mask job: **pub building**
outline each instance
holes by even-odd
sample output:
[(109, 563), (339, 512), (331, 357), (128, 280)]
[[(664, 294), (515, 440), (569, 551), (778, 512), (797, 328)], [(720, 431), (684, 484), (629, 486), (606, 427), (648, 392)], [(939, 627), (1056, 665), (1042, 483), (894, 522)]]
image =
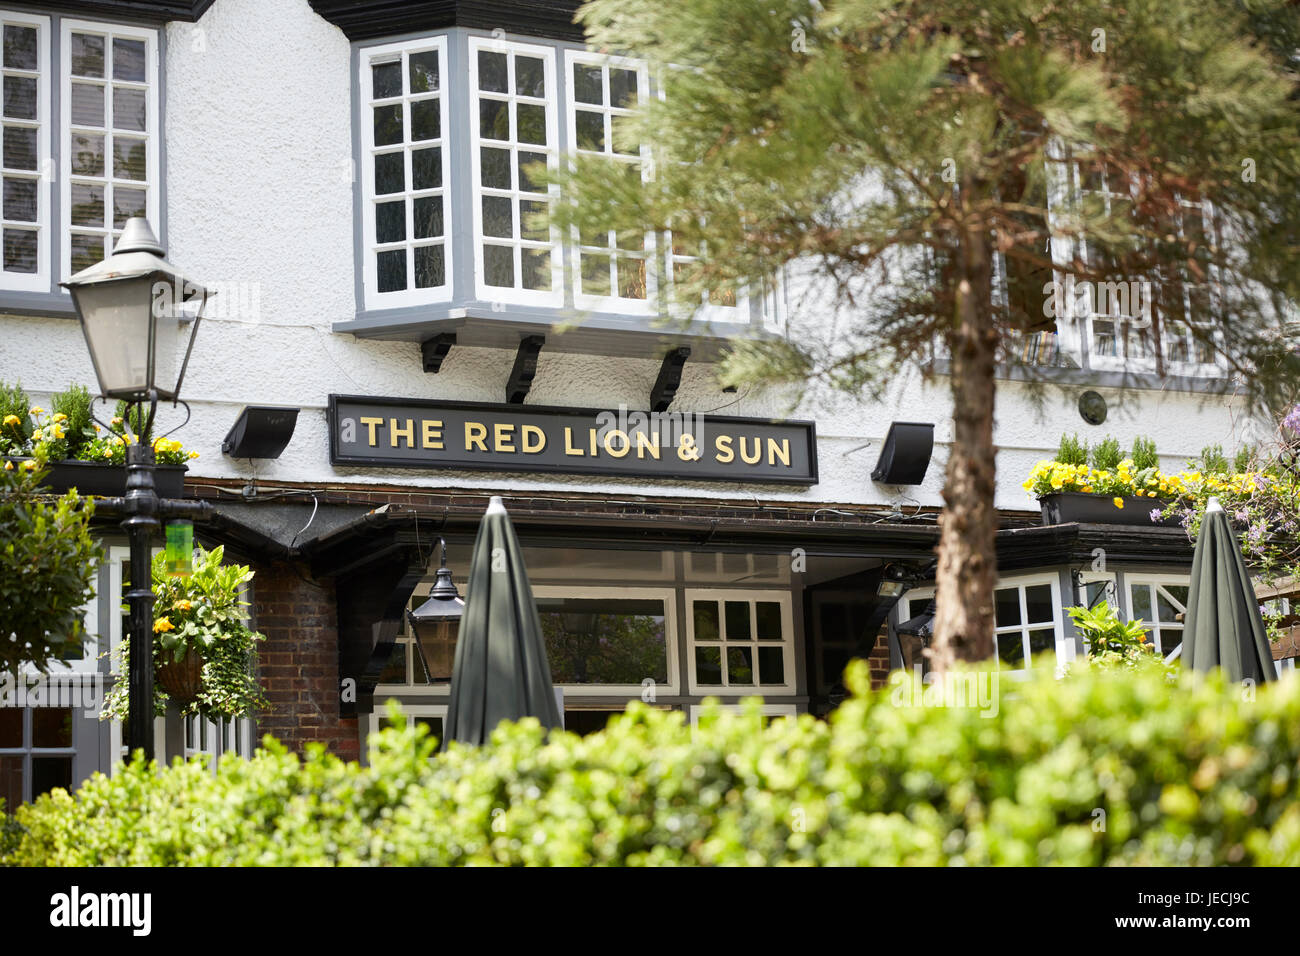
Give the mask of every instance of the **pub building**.
[[(96, 381), (69, 297), (57, 283), (105, 257), (128, 216), (146, 216), (172, 259), (219, 292), (205, 311), (184, 385), (193, 416), (174, 436), (199, 455), (185, 475), (184, 496), (213, 503), (216, 516), (194, 528), (198, 539), (257, 571), (249, 595), (253, 626), (267, 636), (256, 665), (272, 710), (231, 724), (186, 721), (183, 752), (249, 752), (267, 732), (297, 749), (315, 740), (361, 760), (391, 698), (440, 733), (455, 641), (454, 628), (416, 653), (406, 614), (426, 601), (443, 554), (462, 599), (473, 538), (491, 495), (502, 496), (524, 550), (568, 729), (591, 733), (635, 699), (694, 718), (702, 701), (762, 695), (767, 714), (828, 713), (840, 698), (846, 661), (865, 656), (879, 685), (892, 668), (921, 666), (952, 408), (941, 358), (900, 369), (882, 397), (855, 399), (811, 389), (795, 404), (778, 388), (720, 389), (713, 364), (731, 339), (792, 334), (826, 320), (790, 274), (746, 295), (710, 296), (688, 325), (659, 323), (647, 285), (690, 263), (663, 235), (635, 242), (534, 232), (527, 217), (553, 198), (523, 171), (578, 151), (636, 164), (612, 139), (611, 123), (656, 86), (644, 64), (587, 49), (567, 0), (436, 2), (317, 0), (99, 0), (23, 3), (3, 1), (3, 268), (0, 272), (0, 380), (21, 383), (39, 405), (70, 384)], [(1210, 442), (1237, 448), (1241, 410), (1212, 356), (1181, 356), (1178, 374), (1158, 379), (1140, 329), (1068, 301), (1054, 331), (1025, 339), (1022, 357), (1048, 385), (1040, 403), (1013, 368), (999, 382), (997, 655), (1004, 675), (1023, 673), (1030, 658), (1065, 664), (1083, 650), (1064, 608), (1105, 598), (1146, 624), (1162, 654), (1178, 648), (1192, 550), (1181, 528), (1044, 518), (1020, 486), (1035, 462), (1052, 456), (1062, 433), (1155, 438), (1165, 468), (1176, 469)], [(0, 795), (10, 805), (113, 767), (122, 752), (121, 728), (77, 697), (7, 695), (0, 707)], [(109, 652), (122, 640), (125, 537), (109, 517), (96, 523), (107, 553), (86, 619), (93, 640), (57, 679), (95, 693), (117, 678)], [(184, 412), (163, 407), (160, 431), (180, 424)]]

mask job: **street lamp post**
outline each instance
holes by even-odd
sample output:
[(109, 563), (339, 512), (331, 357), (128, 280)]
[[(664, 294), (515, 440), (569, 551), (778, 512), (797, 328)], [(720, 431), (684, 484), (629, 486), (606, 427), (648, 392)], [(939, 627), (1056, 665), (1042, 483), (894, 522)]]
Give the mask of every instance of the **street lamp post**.
[(144, 748), (147, 759), (154, 756), (153, 709), (153, 594), (151, 578), (151, 543), (162, 517), (202, 517), (210, 509), (206, 503), (159, 499), (154, 482), (155, 460), (150, 436), (159, 398), (176, 403), (209, 290), (185, 279), (163, 256), (163, 248), (144, 218), (129, 218), (110, 256), (61, 283), (72, 295), (103, 399), (121, 399), (127, 403), (126, 498), (111, 503), (127, 515), (121, 523), (130, 544), (131, 587), (126, 596), (129, 606), (129, 740), (131, 749)]

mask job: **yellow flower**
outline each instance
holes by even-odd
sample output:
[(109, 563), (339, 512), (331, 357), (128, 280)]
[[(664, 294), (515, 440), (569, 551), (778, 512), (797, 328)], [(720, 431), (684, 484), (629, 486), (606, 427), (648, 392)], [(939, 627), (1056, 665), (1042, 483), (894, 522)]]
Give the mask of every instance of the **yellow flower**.
[(120, 417), (115, 417), (111, 419), (110, 424), (114, 426), (120, 425), (123, 423), (123, 419)]
[(6, 461), (4, 467), (5, 470), (9, 471), (13, 471), (13, 465), (12, 461)]
[(67, 416), (62, 413), (57, 413), (53, 416), (52, 421), (56, 423), (61, 423), (67, 421)]
[(1091, 484), (1084, 484), (1081, 489), (1084, 493), (1093, 493), (1093, 488)]
[(188, 456), (190, 460), (196, 459), (199, 457), (199, 453), (196, 451), (191, 451)]
[(21, 425), (21, 419), (15, 415), (11, 414), (4, 417), (4, 424), (10, 426), (17, 426)]
[(38, 416), (44, 413), (44, 409), (40, 407), (32, 407), (30, 410), (30, 414), (33, 416)]
[(54, 430), (55, 438), (58, 439), (62, 439), (66, 436), (64, 430), (56, 426)]
[(180, 600), (176, 602), (175, 607), (179, 610), (184, 611), (188, 611), (192, 609), (192, 603), (188, 600)]
[(174, 630), (175, 627), (166, 616), (157, 619), (153, 626), (153, 632), (158, 633)]
[(1124, 501), (1122, 497), (1114, 497), (1113, 500), (1114, 506), (1122, 510), (1124, 506)]

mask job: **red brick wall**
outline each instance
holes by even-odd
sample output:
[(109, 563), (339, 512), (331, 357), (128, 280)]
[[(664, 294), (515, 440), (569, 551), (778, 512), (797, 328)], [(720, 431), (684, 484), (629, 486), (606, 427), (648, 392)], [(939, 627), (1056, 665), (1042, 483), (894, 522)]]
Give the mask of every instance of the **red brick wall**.
[(340, 716), (340, 683), (337, 640), (337, 615), (333, 588), (326, 581), (318, 585), (306, 580), (307, 570), (282, 562), (255, 567), (253, 603), (254, 626), (268, 639), (258, 647), (258, 674), (272, 710), (258, 717), (257, 736), (270, 733), (294, 751), (301, 751), (306, 743), (319, 740), (344, 759), (359, 759), (358, 718)]
[(887, 630), (882, 628), (875, 645), (868, 658), (872, 689), (880, 689), (886, 685), (889, 671), (889, 654)]

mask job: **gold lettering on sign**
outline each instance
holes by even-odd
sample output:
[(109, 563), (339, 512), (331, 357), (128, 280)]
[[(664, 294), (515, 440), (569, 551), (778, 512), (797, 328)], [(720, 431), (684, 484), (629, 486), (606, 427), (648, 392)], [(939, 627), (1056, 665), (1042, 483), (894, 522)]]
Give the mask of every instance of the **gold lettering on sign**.
[(781, 439), (778, 446), (776, 439), (768, 438), (767, 441), (769, 464), (775, 465), (778, 459), (785, 467), (790, 467), (790, 451), (788, 439)]
[(743, 462), (747, 464), (755, 464), (759, 462), (762, 452), (762, 444), (760, 439), (754, 439), (754, 449), (752, 456), (747, 452), (748, 444), (748, 439), (742, 436), (740, 439), (740, 456)]
[(379, 417), (361, 417), (360, 420), (363, 425), (367, 426), (368, 430), (368, 443), (370, 447), (376, 447), (377, 443), (376, 434), (376, 427), (383, 424), (383, 418)]
[(444, 448), (441, 432), (443, 425), (442, 420), (432, 420), (424, 419), (422, 423), (422, 447), (426, 449), (440, 450)]
[[(603, 444), (606, 452), (613, 457), (618, 458), (622, 458), (626, 456), (630, 450), (630, 442), (626, 433), (619, 429), (610, 429), (604, 436)], [(610, 442), (616, 437), (620, 440), (616, 449)]]
[(724, 464), (732, 462), (735, 457), (732, 447), (732, 437), (725, 435), (719, 435), (715, 440), (716, 453), (715, 457), (717, 461)]
[(582, 449), (576, 448), (573, 444), (573, 439), (572, 428), (566, 425), (564, 429), (565, 441), (565, 455), (580, 457), (584, 456)]
[(546, 439), (545, 432), (537, 425), (523, 425), (521, 429), (522, 451), (526, 454), (533, 454), (542, 452), (546, 445)]
[(498, 423), (494, 425), (494, 450), (498, 452), (514, 452), (516, 449), (513, 443), (514, 439), (513, 433), (515, 428), (514, 424)]
[(647, 451), (656, 460), (660, 460), (660, 436), (657, 431), (652, 435), (648, 436), (642, 431), (635, 431), (637, 448), (637, 458), (643, 459)]
[(407, 447), (410, 448), (414, 446), (414, 427), (412, 419), (405, 419), (405, 428), (400, 428), (397, 419), (390, 419), (389, 429), (390, 433), (390, 446), (394, 448), (398, 446), (398, 440), (399, 436), (405, 438)]
[(480, 423), (467, 421), (464, 426), (465, 434), (465, 450), (470, 451), (475, 445), (479, 451), (487, 452), (486, 442), (487, 432), (486, 426)]

